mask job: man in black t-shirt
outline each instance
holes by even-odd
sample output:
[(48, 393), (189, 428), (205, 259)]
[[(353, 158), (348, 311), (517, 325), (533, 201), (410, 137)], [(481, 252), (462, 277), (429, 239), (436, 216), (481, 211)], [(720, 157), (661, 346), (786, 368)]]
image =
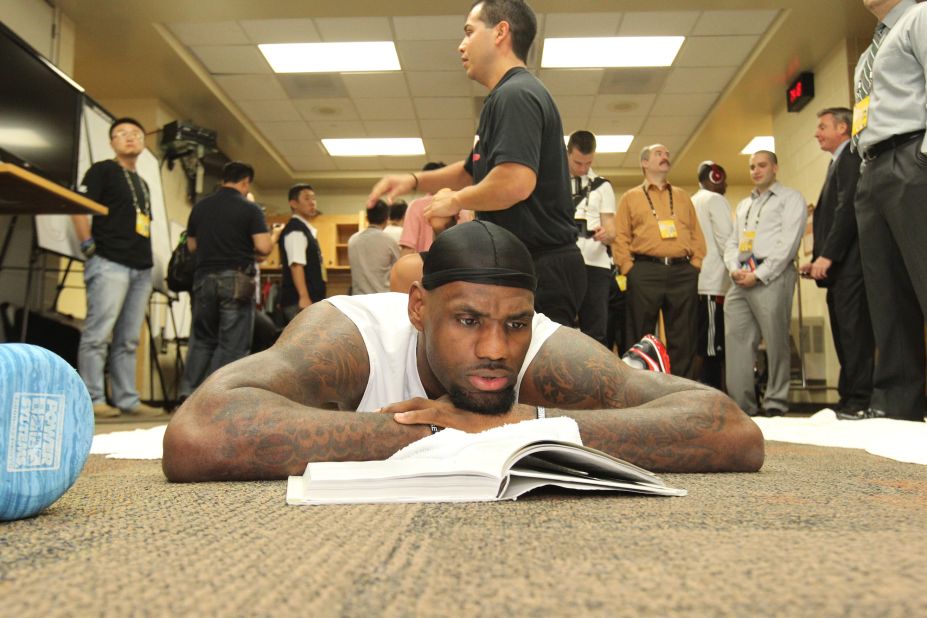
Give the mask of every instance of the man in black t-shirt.
[(232, 161), (223, 167), (221, 188), (194, 205), (187, 226), (187, 246), (196, 257), (193, 290), (193, 329), (181, 387), (181, 397), (188, 395), (213, 371), (248, 354), (252, 340), (255, 305), (255, 258), (262, 259), (271, 253), (273, 243), (262, 212), (256, 204), (246, 199), (254, 176), (254, 169), (246, 163)]
[(533, 256), (538, 279), (535, 308), (561, 324), (573, 326), (586, 288), (585, 264), (577, 245), (561, 117), (551, 96), (541, 82), (525, 69), (526, 59), (537, 30), (534, 12), (522, 0), (485, 0), (474, 5), (467, 18), (459, 51), (469, 78), (491, 89), (480, 116), (476, 142), (468, 158), (437, 170), (384, 177), (374, 187), (368, 200), (368, 208), (381, 198), (391, 201), (394, 197), (417, 190), (435, 192), (434, 199), (425, 211), (426, 218), (450, 218), (463, 209), (476, 210), (478, 218), (500, 224), (524, 242)]
[[(86, 215), (74, 215), (72, 219), (81, 250), (87, 258), (84, 267), (87, 311), (78, 351), (78, 370), (92, 398), (95, 418), (117, 417), (122, 413), (137, 416), (155, 416), (163, 414), (161, 410), (142, 404), (136, 386), (136, 353), (141, 327), (152, 288), (151, 270), (153, 265), (150, 237), (151, 205), (149, 187), (136, 171), (136, 161), (144, 149), (144, 129), (138, 120), (121, 117), (112, 123), (109, 132), (115, 159), (96, 162), (86, 172), (80, 189), (83, 194), (110, 209), (106, 216), (94, 216), (91, 221)], [(113, 406), (107, 403), (104, 379), (109, 344), (108, 362)]]

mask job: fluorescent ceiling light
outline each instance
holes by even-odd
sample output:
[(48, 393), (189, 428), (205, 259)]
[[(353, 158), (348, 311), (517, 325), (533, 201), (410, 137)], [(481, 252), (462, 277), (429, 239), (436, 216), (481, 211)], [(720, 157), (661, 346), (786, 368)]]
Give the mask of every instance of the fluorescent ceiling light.
[[(615, 153), (626, 153), (634, 139), (634, 135), (595, 135), (596, 143), (596, 154)], [(569, 142), (569, 136), (564, 136), (565, 143)]]
[(744, 155), (751, 155), (760, 150), (766, 150), (771, 152), (775, 152), (775, 140), (773, 136), (756, 136), (745, 146), (741, 152)]
[(383, 71), (397, 71), (401, 69), (394, 43), (390, 41), (377, 42), (300, 43), (296, 44), (259, 44), (259, 48), (276, 73), (356, 72)]
[(671, 66), (685, 38), (681, 36), (653, 36), (649, 37), (595, 37), (573, 38), (545, 38), (541, 63), (542, 68), (582, 68), (605, 67), (650, 67)]
[(322, 143), (331, 156), (350, 157), (381, 156), (413, 156), (425, 154), (425, 149), (421, 138), (358, 138), (354, 139), (321, 139)]

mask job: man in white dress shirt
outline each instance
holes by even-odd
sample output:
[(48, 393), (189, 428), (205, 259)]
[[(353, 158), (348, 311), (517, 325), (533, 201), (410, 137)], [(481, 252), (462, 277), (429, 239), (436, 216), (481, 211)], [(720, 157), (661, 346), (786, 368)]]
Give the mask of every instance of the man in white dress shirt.
[(756, 397), (754, 371), (755, 356), (761, 335), (766, 344), (768, 375), (762, 411), (765, 416), (778, 416), (787, 413), (790, 375), (790, 324), (792, 301), (797, 275), (793, 262), (805, 227), (807, 216), (806, 203), (802, 194), (777, 182), (778, 160), (773, 152), (760, 150), (750, 158), (750, 170), (755, 189), (737, 205), (734, 232), (730, 236), (725, 247), (724, 261), (734, 283), (726, 297), (724, 305), (727, 389), (730, 395), (747, 414), (755, 416), (761, 412)]

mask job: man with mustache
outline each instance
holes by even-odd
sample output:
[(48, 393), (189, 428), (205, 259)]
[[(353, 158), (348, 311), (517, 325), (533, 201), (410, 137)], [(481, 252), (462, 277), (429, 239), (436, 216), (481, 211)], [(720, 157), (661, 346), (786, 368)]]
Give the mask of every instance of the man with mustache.
[(569, 415), (578, 421), (585, 444), (646, 467), (663, 471), (756, 471), (763, 463), (763, 439), (757, 427), (721, 392), (665, 374), (630, 369), (615, 355), (575, 329), (561, 327), (534, 310), (535, 273), (531, 254), (514, 235), (491, 223), (476, 221), (455, 226), (437, 238), (424, 260), (422, 280), (413, 283), (408, 295), (391, 293), (327, 299), (300, 313), (271, 349), (233, 363), (213, 374), (174, 415), (164, 438), (163, 470), (170, 481), (277, 479), (302, 474), (308, 461), (384, 460), (404, 446), (445, 426), (474, 433), (504, 424), (544, 416)]

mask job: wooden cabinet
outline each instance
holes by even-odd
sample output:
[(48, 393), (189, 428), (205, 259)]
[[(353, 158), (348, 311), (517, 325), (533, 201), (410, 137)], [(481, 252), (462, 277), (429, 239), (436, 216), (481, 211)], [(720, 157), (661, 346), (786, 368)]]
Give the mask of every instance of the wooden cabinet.
[(349, 270), (350, 266), (348, 258), (347, 245), (349, 239), (353, 234), (366, 227), (366, 218), (364, 210), (352, 215), (319, 215), (312, 223), (318, 232), (318, 240), (326, 269), (331, 270)]

